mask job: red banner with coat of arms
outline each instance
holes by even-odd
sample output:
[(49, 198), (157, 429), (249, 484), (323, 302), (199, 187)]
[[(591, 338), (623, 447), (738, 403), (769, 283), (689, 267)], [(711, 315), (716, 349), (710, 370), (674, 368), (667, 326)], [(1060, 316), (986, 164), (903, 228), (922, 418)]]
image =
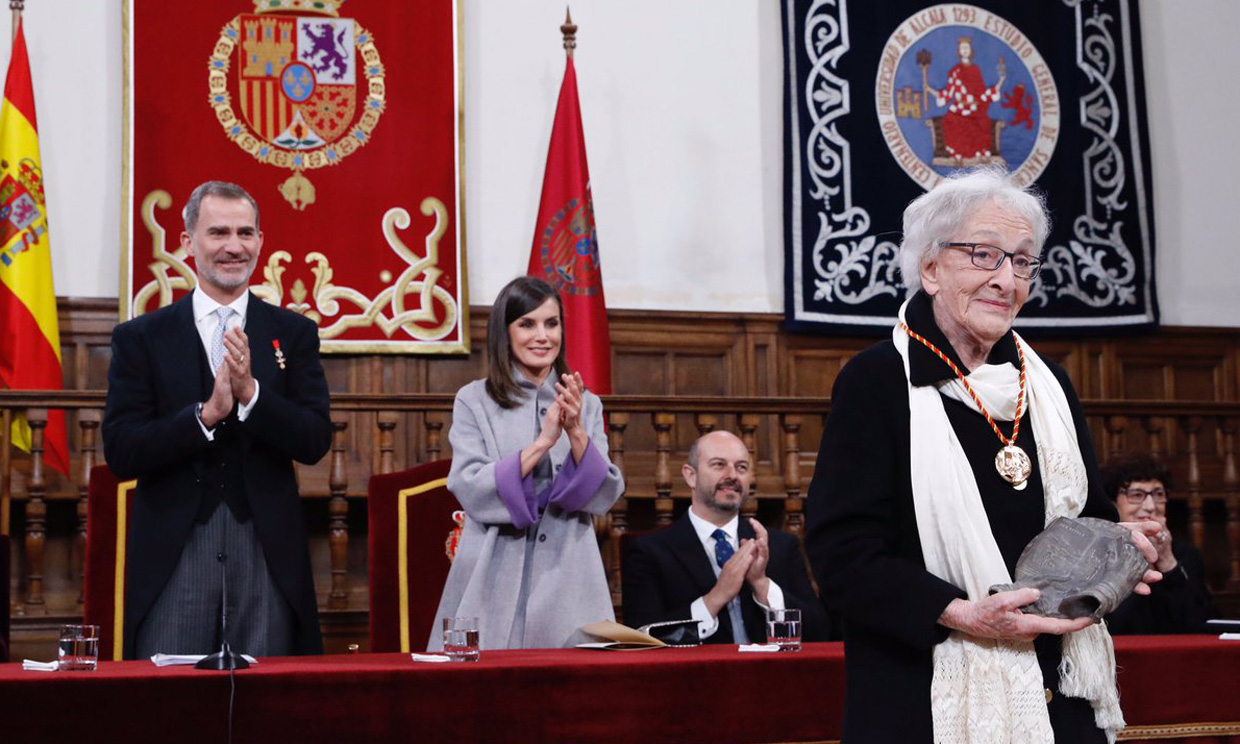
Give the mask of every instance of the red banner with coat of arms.
[(317, 322), (324, 352), (452, 353), (469, 350), (461, 176), (463, 156), (460, 10), (455, 0), (396, 3), (385, 0), (238, 0), (170, 5), (154, 0), (128, 0), (126, 64), (126, 230), (120, 299), (122, 320), (165, 306), (194, 289), (194, 263), (181, 247), (182, 207), (195, 186), (207, 180), (231, 181), (245, 187), (259, 203), (264, 244), (250, 289), (259, 299), (294, 310)]

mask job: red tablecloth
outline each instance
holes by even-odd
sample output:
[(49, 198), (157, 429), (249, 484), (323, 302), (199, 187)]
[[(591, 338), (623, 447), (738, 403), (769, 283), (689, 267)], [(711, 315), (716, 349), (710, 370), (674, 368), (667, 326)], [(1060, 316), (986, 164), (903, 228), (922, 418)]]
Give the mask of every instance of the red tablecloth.
[(1240, 641), (1221, 641), (1215, 636), (1133, 636), (1115, 638), (1121, 704), (1129, 727), (1123, 736), (1127, 741), (1171, 738), (1195, 742), (1240, 742)]
[[(273, 658), (236, 674), (234, 742), (332, 742), (614, 742), (619, 744), (821, 742), (839, 739), (843, 705), (843, 655), (841, 643), (811, 644), (797, 654), (741, 654), (732, 646), (633, 652), (566, 650), (484, 652), (482, 660), (472, 664), (417, 664), (400, 654)], [(227, 741), (229, 674), (182, 667), (157, 668), (147, 662), (104, 662), (96, 672), (26, 673), (16, 664), (0, 665), (0, 731), (6, 741)], [(1226, 723), (1231, 728), (1180, 732), (1194, 735), (1240, 733), (1240, 693), (1235, 685), (1240, 667), (1240, 644), (1199, 637), (1117, 639), (1123, 705), (1131, 725), (1164, 727), (1179, 724)]]

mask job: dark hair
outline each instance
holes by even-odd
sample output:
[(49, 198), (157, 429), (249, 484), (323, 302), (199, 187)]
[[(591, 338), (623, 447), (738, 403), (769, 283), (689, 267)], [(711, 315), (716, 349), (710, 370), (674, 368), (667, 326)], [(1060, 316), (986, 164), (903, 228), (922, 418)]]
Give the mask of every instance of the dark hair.
[(695, 470), (698, 470), (699, 453), (700, 447), (698, 446), (703, 436), (699, 436), (691, 445), (687, 453), (686, 463)]
[(1134, 482), (1159, 480), (1169, 493), (1174, 487), (1174, 479), (1169, 469), (1162, 463), (1145, 453), (1130, 453), (1111, 459), (1103, 469), (1104, 486), (1110, 499), (1115, 500), (1121, 491)]
[[(494, 303), (488, 323), (487, 345), (489, 356), (489, 366), (486, 388), (488, 394), (503, 408), (514, 408), (525, 394), (516, 381), (512, 371), (513, 361), (508, 326), (522, 316), (538, 308), (549, 298), (554, 298), (559, 308), (561, 328), (564, 322), (563, 302), (556, 289), (545, 281), (536, 277), (522, 276), (511, 281), (501, 290)], [(553, 365), (556, 374), (568, 374), (570, 370), (566, 361), (566, 339), (562, 338), (560, 348)]]
[(260, 229), (260, 218), (258, 205), (254, 198), (241, 186), (228, 182), (212, 180), (202, 183), (192, 192), (183, 210), (183, 216), (186, 232), (193, 233), (199, 218), (202, 200), (208, 196), (233, 200), (243, 200), (249, 203), (254, 211), (255, 230)]

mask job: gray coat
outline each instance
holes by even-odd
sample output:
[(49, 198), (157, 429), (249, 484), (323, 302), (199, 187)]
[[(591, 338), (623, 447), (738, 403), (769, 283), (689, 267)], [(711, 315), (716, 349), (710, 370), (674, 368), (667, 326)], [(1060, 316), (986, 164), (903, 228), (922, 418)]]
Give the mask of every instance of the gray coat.
[[(483, 380), (474, 381), (457, 392), (449, 437), (454, 453), (447, 486), (468, 513), (463, 533), (436, 615), (478, 617), (482, 649), (563, 647), (577, 641), (575, 631), (584, 624), (615, 617), (592, 518), (606, 513), (624, 491), (620, 470), (608, 461), (607, 476), (581, 511), (567, 512), (550, 504), (539, 521), (526, 529), (516, 528), (496, 486), (496, 463), (530, 445), (540, 432), (546, 408), (555, 401), (554, 374), (538, 388), (516, 375), (527, 395), (515, 408), (503, 409), (487, 394)], [(600, 398), (586, 390), (582, 416), (592, 444), (606, 460), (608, 449)], [(569, 438), (565, 433), (535, 470), (538, 491), (548, 487), (571, 453)], [(438, 619), (427, 649), (443, 648)]]

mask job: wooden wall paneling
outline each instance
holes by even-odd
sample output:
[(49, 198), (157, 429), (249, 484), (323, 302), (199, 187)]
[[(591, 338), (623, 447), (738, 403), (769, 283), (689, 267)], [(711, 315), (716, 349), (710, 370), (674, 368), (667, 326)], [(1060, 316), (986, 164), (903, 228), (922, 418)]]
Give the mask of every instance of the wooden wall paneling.
[(1120, 397), (1126, 399), (1146, 399), (1151, 400), (1164, 399), (1173, 387), (1172, 372), (1171, 368), (1164, 360), (1134, 357), (1119, 358), (1121, 377)]
[(1044, 358), (1049, 359), (1064, 368), (1079, 396), (1083, 398), (1094, 397), (1097, 386), (1094, 379), (1094, 369), (1090, 362), (1090, 344), (1087, 340), (1075, 339), (1050, 339), (1034, 338), (1025, 340)]
[[(825, 397), (844, 363), (880, 338), (794, 334), (783, 330), (781, 315), (614, 310), (610, 312), (616, 393), (640, 395), (704, 395), (720, 398), (756, 396)], [(1240, 328), (1164, 328), (1152, 333), (1125, 337), (1032, 339), (1033, 347), (1064, 365), (1083, 400), (1240, 400)], [(1229, 532), (1240, 528), (1235, 484), (1228, 486), (1225, 458), (1228, 440), (1216, 417), (1201, 412), (1190, 452), (1186, 417), (1091, 416), (1091, 429), (1101, 461), (1114, 451), (1158, 450), (1181, 480), (1171, 519), (1189, 531), (1191, 518), (1198, 514), (1214, 586), (1230, 579)], [(347, 609), (326, 614), (328, 625), (365, 607), (365, 487), (369, 474), (385, 467), (378, 414), (370, 412), (346, 414), (343, 508), (330, 502), (332, 457), (313, 467), (298, 466), (311, 532), (316, 581), (325, 602), (332, 587), (331, 528), (345, 525), (344, 560), (337, 559), (337, 604)], [(324, 363), (332, 393), (450, 393), (485, 373), (487, 308), (471, 309), (472, 353), (440, 356), (377, 355), (325, 356)], [(788, 446), (777, 415), (752, 415), (743, 428), (738, 415), (713, 413), (705, 420), (688, 413), (674, 415), (665, 452), (667, 481), (662, 487), (675, 517), (688, 505), (688, 494), (678, 468), (701, 421), (749, 433), (756, 450), (758, 512), (765, 520), (784, 516)], [(83, 438), (76, 414), (69, 416), (75, 467), (69, 478), (44, 468), (43, 529), (42, 590), (48, 612), (78, 612), (76, 541)], [(60, 317), (67, 390), (105, 390), (116, 299), (61, 299)], [(624, 434), (626, 476), (630, 485), (628, 528), (648, 528), (662, 512), (655, 509), (658, 448), (651, 414), (633, 414)], [(428, 421), (440, 443), (438, 456), (450, 457), (448, 412), (401, 411), (383, 437), (391, 443), (391, 468), (409, 467), (429, 457)], [(817, 414), (802, 416), (795, 443), (801, 491), (810, 477), (823, 425)], [(29, 456), (13, 454), (14, 533), (23, 535), (31, 473)], [(1199, 509), (1190, 513), (1188, 473), (1195, 468)], [(15, 572), (29, 573), (25, 551), (15, 549)], [(24, 597), (20, 579), (15, 597)]]
[[(1116, 349), (1114, 344), (1101, 342), (1098, 346), (1097, 356), (1090, 359), (1091, 363), (1097, 365), (1092, 376), (1098, 381), (1098, 388), (1091, 397), (1114, 399), (1122, 397), (1120, 391), (1118, 364), (1116, 362)], [(1084, 391), (1079, 391), (1084, 396)]]
[(1234, 331), (1221, 329), (1213, 339), (1199, 329), (1169, 329), (1159, 334), (1163, 338), (1116, 340), (1115, 364), (1120, 386), (1117, 397), (1126, 398), (1212, 400), (1235, 400), (1236, 390), (1234, 370), (1237, 338)]
[[(720, 342), (720, 346), (683, 349), (670, 354), (668, 360), (672, 368), (672, 385), (665, 395), (685, 395), (721, 398), (745, 394), (735, 392), (738, 378), (743, 378), (744, 359), (743, 348), (734, 338), (715, 338), (701, 341), (714, 340)], [(674, 481), (681, 481), (680, 468), (691, 445), (703, 432), (693, 414), (683, 413), (676, 415), (671, 455), (674, 465)], [(717, 414), (712, 414), (713, 428), (724, 428)]]
[(778, 335), (766, 332), (747, 337), (748, 342), (746, 350), (747, 369), (746, 374), (748, 394), (759, 396), (768, 396), (780, 394), (777, 359), (778, 351)]
[[(788, 363), (786, 367), (788, 371), (785, 394), (791, 397), (830, 397), (836, 379), (840, 371), (857, 352), (852, 349), (816, 349), (792, 348), (787, 351)], [(820, 416), (805, 416), (802, 420), (800, 433), (801, 453), (801, 472), (812, 476), (825, 421)], [(782, 432), (777, 431), (775, 435), (780, 436)]]
[[(1079, 380), (1081, 384), (1078, 394), (1083, 398), (1101, 398), (1112, 397), (1105, 372), (1107, 368), (1106, 345), (1090, 342), (1082, 352), (1080, 360), (1081, 374)], [(1075, 382), (1079, 378), (1073, 378)]]
[[(744, 322), (739, 325), (737, 337), (740, 359), (743, 363), (742, 373), (732, 387), (733, 395), (756, 396), (767, 396), (779, 394), (772, 389), (773, 385), (777, 386), (778, 368), (775, 363), (777, 337), (765, 324)], [(745, 441), (750, 453), (752, 471), (756, 479), (761, 474), (775, 472), (778, 456), (769, 445), (770, 439), (762, 429), (761, 418), (743, 423), (741, 415), (723, 415), (720, 428), (726, 429)]]

